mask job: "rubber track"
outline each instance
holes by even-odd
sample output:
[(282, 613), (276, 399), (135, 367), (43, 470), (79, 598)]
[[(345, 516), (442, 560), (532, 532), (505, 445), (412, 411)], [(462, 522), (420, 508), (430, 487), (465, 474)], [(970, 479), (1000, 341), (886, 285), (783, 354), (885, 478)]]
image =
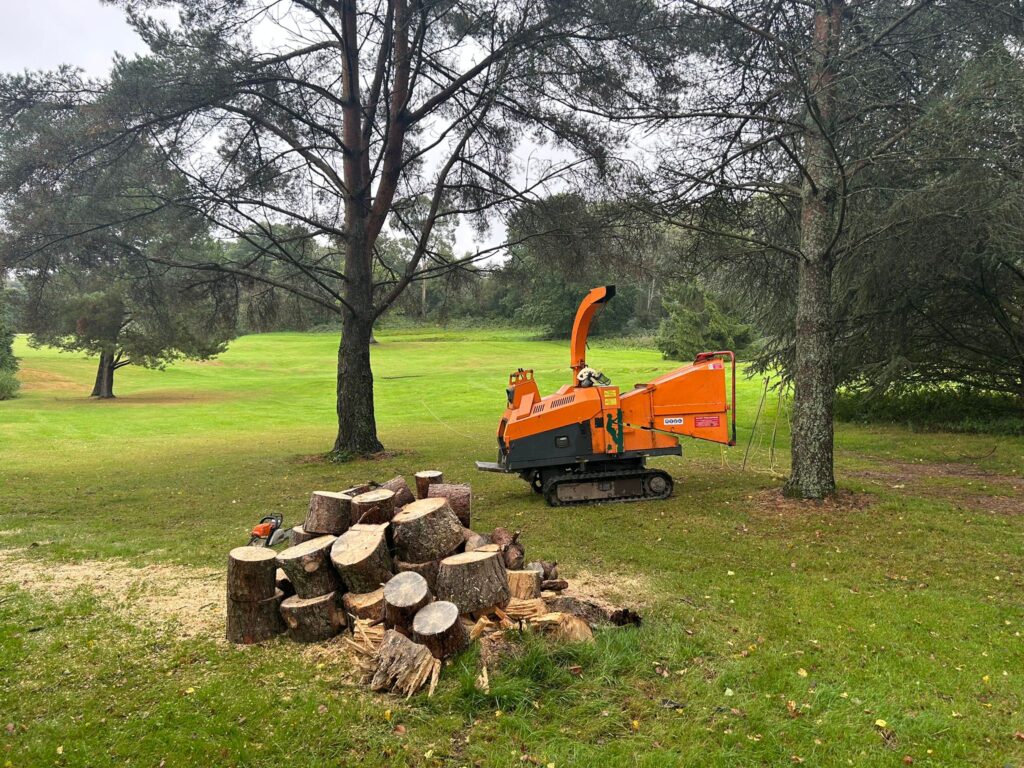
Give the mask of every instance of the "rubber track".
[[(669, 497), (673, 491), (674, 482), (668, 472), (645, 468), (636, 470), (609, 472), (570, 473), (553, 477), (546, 482), (542, 492), (549, 506), (574, 506), (603, 503), (613, 503), (639, 501), (647, 499), (664, 499)], [(642, 494), (610, 498), (592, 499), (572, 501), (562, 501), (558, 499), (555, 493), (559, 484), (563, 482), (578, 482), (624, 479), (634, 478), (641, 477), (644, 481), (642, 485), (643, 490)], [(665, 478), (668, 484), (665, 494), (655, 495), (647, 493), (647, 478), (660, 475)]]

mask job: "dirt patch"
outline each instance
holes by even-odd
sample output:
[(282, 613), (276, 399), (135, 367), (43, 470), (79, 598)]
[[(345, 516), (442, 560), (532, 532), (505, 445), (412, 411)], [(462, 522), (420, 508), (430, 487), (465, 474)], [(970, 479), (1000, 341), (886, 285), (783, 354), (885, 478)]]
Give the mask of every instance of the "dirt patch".
[(947, 462), (898, 462), (886, 461), (883, 468), (875, 469), (855, 470), (847, 472), (847, 476), (887, 482), (895, 485), (925, 479), (963, 479), (973, 481), (983, 480), (991, 483), (1006, 484), (1024, 490), (1024, 476), (1000, 474), (986, 470), (975, 465)]
[(215, 569), (191, 568), (177, 565), (159, 564), (137, 567), (120, 560), (97, 560), (74, 563), (43, 561), (25, 558), (18, 549), (0, 550), (0, 583), (16, 585), (30, 592), (43, 594), (58, 599), (66, 599), (82, 587), (112, 603), (117, 610), (150, 623), (166, 623), (179, 637), (223, 636), (225, 609), (224, 573)]
[(832, 496), (823, 500), (798, 499), (786, 497), (779, 488), (769, 488), (752, 495), (752, 506), (757, 512), (779, 516), (814, 515), (825, 513), (848, 512), (864, 510), (873, 504), (875, 499), (869, 494), (857, 493), (846, 490), (839, 490)]
[(206, 392), (200, 393), (175, 391), (153, 391), (124, 395), (117, 395), (114, 399), (98, 400), (89, 399), (88, 402), (92, 402), (105, 404), (109, 407), (119, 406), (148, 405), (154, 405), (199, 404), (237, 399), (236, 393), (228, 393)]
[(83, 392), (87, 394), (88, 384), (78, 381), (39, 368), (23, 367), (19, 370), (18, 376), (26, 390), (38, 392), (59, 391), (63, 392), (74, 391)]

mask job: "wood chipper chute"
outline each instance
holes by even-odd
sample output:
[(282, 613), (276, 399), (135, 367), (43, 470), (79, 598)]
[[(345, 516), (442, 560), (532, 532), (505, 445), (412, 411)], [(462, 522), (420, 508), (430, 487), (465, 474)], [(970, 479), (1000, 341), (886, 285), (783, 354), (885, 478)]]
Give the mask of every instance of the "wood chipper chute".
[[(476, 462), (479, 470), (519, 474), (553, 506), (604, 501), (626, 501), (669, 497), (674, 483), (668, 472), (645, 467), (649, 456), (682, 455), (678, 437), (685, 436), (730, 445), (735, 445), (735, 354), (730, 351), (704, 352), (694, 362), (624, 392), (586, 362), (586, 342), (595, 313), (616, 294), (614, 286), (592, 288), (576, 312), (571, 341), (572, 381), (547, 397), (541, 397), (532, 370), (519, 369), (510, 374), (506, 408), (498, 425), (498, 462)], [(726, 360), (730, 363), (732, 379), (731, 400), (726, 398)]]

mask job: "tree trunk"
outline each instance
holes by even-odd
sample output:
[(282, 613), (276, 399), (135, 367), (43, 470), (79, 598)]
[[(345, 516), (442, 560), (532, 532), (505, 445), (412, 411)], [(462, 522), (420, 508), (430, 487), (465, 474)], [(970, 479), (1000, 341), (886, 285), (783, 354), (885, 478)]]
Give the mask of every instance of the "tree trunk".
[(102, 352), (99, 359), (97, 373), (91, 397), (96, 397), (102, 399), (110, 399), (115, 397), (113, 390), (113, 386), (115, 366), (115, 357), (113, 352)]
[(338, 432), (333, 451), (341, 454), (367, 455), (383, 451), (383, 446), (377, 437), (374, 407), (373, 380), (370, 359), (370, 340), (372, 333), (372, 319), (347, 313), (343, 322), (343, 332), (338, 354), (337, 399)]
[(789, 496), (820, 499), (832, 494), (835, 489), (833, 466), (833, 406), (835, 391), (833, 361), (833, 335), (831, 305), (832, 260), (837, 230), (837, 210), (840, 180), (830, 141), (834, 125), (835, 79), (834, 62), (838, 52), (844, 0), (827, 0), (816, 4), (813, 22), (812, 65), (804, 126), (805, 176), (802, 187), (800, 257), (798, 273), (795, 341), (794, 390), (791, 448), (791, 475), (783, 491)]

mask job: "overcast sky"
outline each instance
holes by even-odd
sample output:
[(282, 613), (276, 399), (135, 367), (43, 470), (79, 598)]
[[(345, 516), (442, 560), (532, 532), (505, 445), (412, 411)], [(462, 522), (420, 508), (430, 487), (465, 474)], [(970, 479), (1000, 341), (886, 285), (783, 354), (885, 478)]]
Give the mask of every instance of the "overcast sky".
[(142, 42), (125, 22), (122, 11), (94, 0), (6, 0), (0, 4), (3, 16), (0, 25), (0, 70), (9, 72), (27, 69), (49, 69), (65, 63), (80, 67), (92, 75), (104, 75), (108, 69), (114, 51), (128, 54), (144, 50)]

